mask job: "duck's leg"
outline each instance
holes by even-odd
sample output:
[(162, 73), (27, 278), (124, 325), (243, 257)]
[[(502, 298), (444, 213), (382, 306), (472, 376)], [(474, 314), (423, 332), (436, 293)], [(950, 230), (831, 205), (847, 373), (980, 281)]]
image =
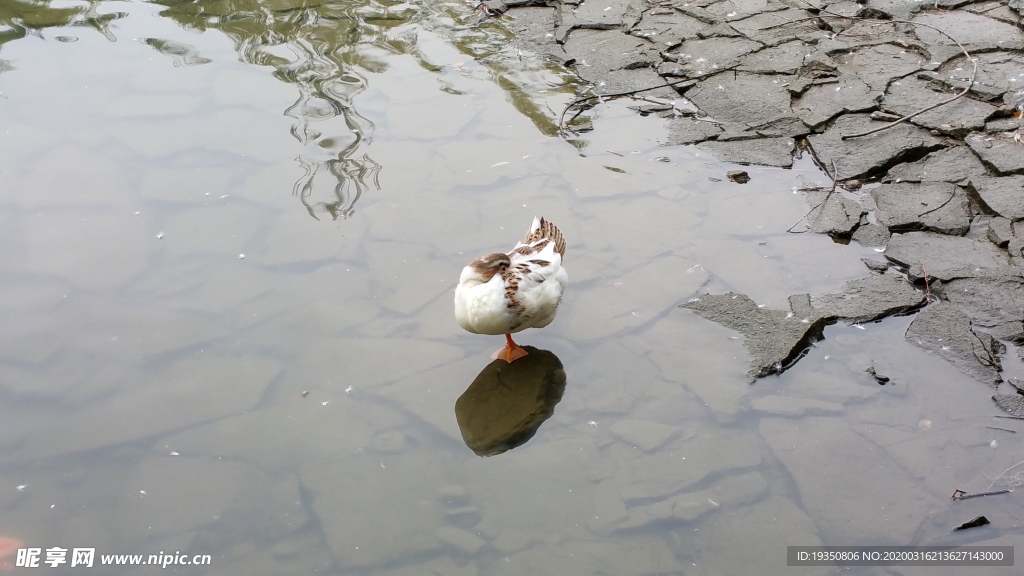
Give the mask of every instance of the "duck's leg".
[(510, 334), (505, 334), (507, 342), (505, 347), (496, 351), (492, 355), (492, 359), (499, 359), (504, 360), (510, 363), (517, 359), (521, 358), (529, 354), (528, 352), (513, 341)]

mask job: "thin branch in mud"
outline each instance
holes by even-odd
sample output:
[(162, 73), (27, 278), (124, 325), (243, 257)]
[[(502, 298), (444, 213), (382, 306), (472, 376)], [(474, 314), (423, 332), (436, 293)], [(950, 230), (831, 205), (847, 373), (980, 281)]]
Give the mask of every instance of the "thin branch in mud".
[(951, 193), (949, 198), (945, 200), (942, 204), (935, 208), (926, 211), (922, 213), (918, 214), (919, 217), (936, 211), (942, 208), (948, 204), (956, 195), (956, 188), (954, 184), (954, 187)]
[(821, 19), (815, 15), (810, 17), (806, 17), (780, 23), (780, 24), (773, 25), (761, 28), (754, 29), (753, 31), (757, 32), (761, 32), (767, 30), (784, 27), (789, 25), (807, 21), (816, 21)]
[(961, 500), (973, 498), (1009, 493), (1013, 492), (1013, 490), (1007, 489), (974, 493), (966, 493), (964, 490), (956, 489), (951, 497), (953, 500)]
[(950, 98), (912, 113), (886, 125), (864, 132), (841, 136), (842, 140), (852, 139), (869, 135), (879, 132), (897, 125), (923, 113), (952, 102), (962, 97), (973, 87), (978, 69), (977, 61), (972, 58), (970, 54), (962, 44), (952, 36), (939, 28), (919, 22), (895, 19), (881, 21), (877, 19), (852, 16), (846, 16), (817, 7), (806, 0), (799, 0), (804, 4), (823, 13), (840, 18), (865, 21), (902, 23), (914, 26), (922, 26), (936, 31), (949, 39), (958, 46), (973, 66), (971, 77), (966, 87), (961, 92)]
[[(740, 64), (735, 65), (707, 72), (706, 73), (659, 85), (614, 93), (600, 94), (579, 98), (569, 103), (559, 115), (558, 125), (559, 133), (562, 134), (565, 129), (564, 117), (566, 112), (574, 106), (592, 99), (609, 99), (633, 95), (662, 88), (671, 87), (722, 72), (737, 68)], [(583, 111), (581, 110), (573, 118), (579, 115)]]
[[(1013, 469), (1022, 464), (1024, 464), (1024, 460), (1022, 460), (1004, 470), (1002, 470), (1002, 474), (992, 479), (992, 483), (987, 486), (990, 491), (995, 484), (1001, 478), (1007, 476), (1008, 472)], [(1024, 483), (1024, 481), (1019, 481), (1020, 473), (1021, 472), (1017, 472), (1017, 474), (1013, 476), (1013, 480), (1008, 483), (1008, 485), (1013, 486), (1019, 486)]]
[(992, 426), (986, 426), (986, 428), (996, 430), (1004, 431), (1012, 433), (1016, 433), (1017, 431), (1015, 430), (1004, 428)]
[(981, 348), (985, 353), (985, 357), (980, 356), (973, 342), (972, 343), (972, 352), (978, 361), (983, 364), (1000, 370), (1000, 365), (993, 356), (991, 351), (974, 331), (970, 330), (971, 333), (977, 341)]
[[(811, 214), (816, 209), (823, 206), (829, 199), (834, 192), (837, 186), (838, 174), (837, 168), (834, 159), (831, 161), (833, 173), (830, 175), (832, 179), (832, 184), (830, 189), (823, 200), (806, 212), (799, 220), (786, 230), (787, 233), (804, 233), (802, 232), (792, 232), (793, 228), (794, 228)], [(843, 208), (845, 213), (845, 205)]]
[(895, 126), (921, 114), (952, 102), (962, 97), (970, 90), (973, 85), (977, 70), (977, 63), (968, 56), (974, 66), (971, 78), (968, 84), (963, 91), (952, 97), (936, 104), (919, 110), (903, 117), (889, 124), (867, 131), (859, 133), (841, 136), (841, 140), (846, 140), (865, 136), (873, 134)]
[(1024, 420), (1024, 417), (1015, 416), (1001, 415), (996, 415), (993, 417), (998, 418), (1007, 419)]
[(923, 264), (921, 264), (922, 271), (924, 278), (926, 286), (926, 302), (929, 303), (931, 302), (930, 286), (929, 283), (927, 273)]

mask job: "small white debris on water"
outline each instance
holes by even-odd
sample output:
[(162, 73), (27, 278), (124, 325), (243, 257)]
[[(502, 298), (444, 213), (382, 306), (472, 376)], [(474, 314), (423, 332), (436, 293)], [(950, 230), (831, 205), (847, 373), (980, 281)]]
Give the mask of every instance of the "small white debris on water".
[(591, 426), (595, 426), (594, 427), (598, 426), (598, 423), (595, 421), (592, 420), (587, 423)]
[(141, 490), (140, 489), (139, 493), (144, 496), (147, 495), (146, 492), (147, 491)]
[(238, 257), (238, 259), (243, 259), (245, 258), (245, 254), (244, 253), (240, 253)]
[(164, 232), (160, 231), (156, 236), (157, 239), (162, 239), (164, 236)]
[(506, 161), (504, 162), (500, 162), (493, 165), (490, 167), (495, 167), (507, 164), (509, 163)]
[(353, 389), (354, 388), (350, 385), (343, 391), (346, 393), (350, 393)]
[(996, 440), (992, 440), (989, 445), (993, 449), (998, 447), (998, 444)]
[(173, 456), (178, 456), (181, 454), (177, 453), (179, 452), (173, 451), (168, 455)]
[(23, 492), (27, 487), (27, 485), (20, 485), (16, 487), (17, 490)]

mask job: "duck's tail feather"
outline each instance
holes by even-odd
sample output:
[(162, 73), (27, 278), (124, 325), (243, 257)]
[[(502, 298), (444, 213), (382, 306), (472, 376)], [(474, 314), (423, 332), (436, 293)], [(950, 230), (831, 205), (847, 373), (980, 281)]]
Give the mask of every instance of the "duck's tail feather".
[[(526, 235), (522, 243), (524, 248), (527, 247), (535, 246), (538, 251), (544, 247), (546, 243), (535, 244), (542, 240), (548, 240), (554, 244), (554, 250), (564, 258), (565, 248), (565, 241), (563, 236), (559, 229), (552, 223), (546, 220), (542, 217), (539, 218), (535, 217), (533, 224), (531, 228)], [(521, 251), (518, 246), (516, 251)]]

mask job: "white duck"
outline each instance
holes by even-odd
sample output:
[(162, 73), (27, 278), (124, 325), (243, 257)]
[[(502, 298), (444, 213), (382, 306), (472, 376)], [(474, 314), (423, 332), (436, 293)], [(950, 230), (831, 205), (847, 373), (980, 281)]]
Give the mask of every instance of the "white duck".
[(463, 269), (455, 295), (455, 315), (460, 326), (472, 333), (494, 335), (505, 334), (507, 343), (505, 347), (495, 352), (491, 357), (511, 362), (528, 354), (512, 340), (511, 334), (533, 327), (539, 328), (549, 325), (554, 318), (568, 279), (562, 260), (565, 250), (565, 241), (558, 228), (544, 219), (535, 217), (531, 228), (523, 240), (507, 253), (492, 253), (473, 260)]

